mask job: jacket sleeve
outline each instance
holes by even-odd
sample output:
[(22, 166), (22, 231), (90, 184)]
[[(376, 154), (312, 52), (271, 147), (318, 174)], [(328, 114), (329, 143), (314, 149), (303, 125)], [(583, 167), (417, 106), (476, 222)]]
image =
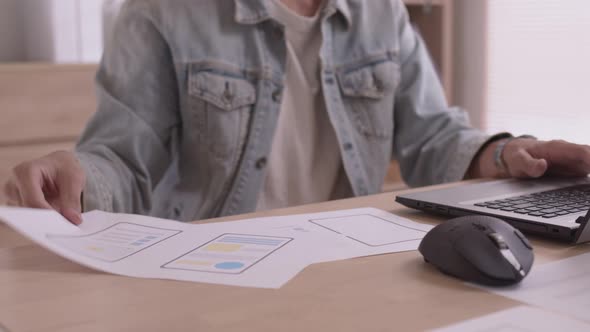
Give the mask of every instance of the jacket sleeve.
[(401, 1), (398, 1), (398, 24), (397, 31), (399, 40), (401, 77), (396, 96), (394, 118), (395, 135), (394, 133), (393, 155), (399, 162), (403, 179), (409, 186), (420, 186), (455, 181), (463, 179), (472, 159), (489, 137), (480, 131), (470, 127), (468, 116), (463, 110), (448, 106), (439, 78), (423, 42), (409, 22), (407, 12)]
[(175, 129), (178, 125), (178, 87), (171, 52), (156, 24), (156, 17), (152, 14), (149, 1), (127, 1), (117, 20), (110, 43), (107, 47), (96, 77), (98, 110), (88, 124), (76, 148), (76, 154), (86, 172), (87, 180), (83, 195), (84, 211), (99, 209), (106, 211), (144, 214), (150, 212), (152, 192), (172, 162), (172, 146)]

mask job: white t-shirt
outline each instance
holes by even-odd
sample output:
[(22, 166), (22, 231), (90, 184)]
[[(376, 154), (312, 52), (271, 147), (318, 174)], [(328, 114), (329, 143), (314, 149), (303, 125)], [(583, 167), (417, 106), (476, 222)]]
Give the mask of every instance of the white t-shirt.
[(285, 26), (287, 53), (285, 84), (279, 118), (268, 163), (268, 169), (263, 188), (258, 200), (257, 211), (325, 201), (338, 195), (335, 191), (342, 166), (342, 162), (337, 139), (327, 113), (320, 82), (320, 50), (322, 42), (320, 9), (314, 17), (299, 16), (277, 0), (270, 0), (268, 6), (271, 16)]

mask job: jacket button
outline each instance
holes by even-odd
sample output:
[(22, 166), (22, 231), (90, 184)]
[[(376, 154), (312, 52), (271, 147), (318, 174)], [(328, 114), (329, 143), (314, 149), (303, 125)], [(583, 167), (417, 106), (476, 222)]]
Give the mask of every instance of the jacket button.
[(273, 31), (276, 37), (279, 38), (283, 38), (284, 36), (284, 28), (277, 24), (274, 28)]
[(344, 150), (348, 151), (353, 149), (353, 147), (352, 143), (344, 143), (345, 144), (343, 146)]
[(176, 218), (180, 217), (180, 216), (182, 212), (182, 211), (181, 207), (178, 207), (178, 206), (173, 209), (174, 217)]
[(281, 99), (282, 94), (280, 89), (276, 89), (272, 94), (272, 97), (273, 101), (278, 103), (282, 100)]
[(266, 157), (262, 157), (256, 161), (255, 167), (260, 170), (266, 167), (267, 163), (267, 159)]

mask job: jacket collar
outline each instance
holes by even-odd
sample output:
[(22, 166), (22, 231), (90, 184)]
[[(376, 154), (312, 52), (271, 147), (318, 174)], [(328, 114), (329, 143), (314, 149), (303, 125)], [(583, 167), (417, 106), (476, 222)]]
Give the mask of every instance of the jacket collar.
[[(257, 24), (270, 19), (270, 15), (265, 2), (272, 0), (235, 0), (235, 21), (242, 24)], [(345, 18), (347, 25), (350, 25), (351, 17), (351, 9), (348, 0), (326, 0), (327, 3), (324, 9), (326, 16), (330, 16), (335, 13), (339, 13)]]

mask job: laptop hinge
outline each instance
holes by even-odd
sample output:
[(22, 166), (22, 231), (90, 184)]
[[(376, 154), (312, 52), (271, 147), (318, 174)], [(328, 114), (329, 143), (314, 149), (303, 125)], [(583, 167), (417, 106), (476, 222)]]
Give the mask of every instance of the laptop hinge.
[(574, 243), (578, 244), (590, 241), (590, 226), (588, 226), (590, 223), (590, 209), (585, 216), (578, 217), (575, 222), (581, 225), (580, 226), (577, 231), (575, 236)]

